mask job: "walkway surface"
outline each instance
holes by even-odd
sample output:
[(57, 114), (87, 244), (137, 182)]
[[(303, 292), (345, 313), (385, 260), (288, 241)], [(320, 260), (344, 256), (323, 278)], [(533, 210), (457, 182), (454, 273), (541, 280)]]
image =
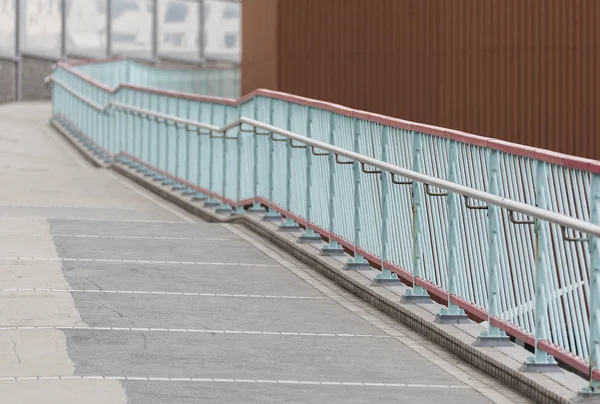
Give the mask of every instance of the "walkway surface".
[(528, 401), (359, 300), (309, 268), (271, 246), (240, 226), (205, 223), (180, 211), (109, 170), (93, 169), (57, 134), (47, 126), (51, 106), (43, 103), (0, 106), (0, 403), (369, 403), (524, 403)]

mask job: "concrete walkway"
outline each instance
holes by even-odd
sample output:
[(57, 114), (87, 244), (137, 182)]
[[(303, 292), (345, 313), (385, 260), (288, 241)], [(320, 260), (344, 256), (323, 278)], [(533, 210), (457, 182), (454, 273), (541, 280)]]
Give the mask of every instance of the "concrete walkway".
[(239, 226), (204, 223), (137, 187), (111, 171), (92, 168), (62, 138), (46, 125), (50, 112), (49, 103), (0, 106), (0, 403), (327, 403), (524, 403), (529, 402), (341, 289), (336, 285)]

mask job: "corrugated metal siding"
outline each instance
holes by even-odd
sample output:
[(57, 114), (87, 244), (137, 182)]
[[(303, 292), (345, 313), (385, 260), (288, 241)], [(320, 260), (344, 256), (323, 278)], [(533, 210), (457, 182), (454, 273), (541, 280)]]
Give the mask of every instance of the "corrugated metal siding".
[(277, 52), (278, 34), (277, 28), (278, 24), (278, 0), (244, 0), (242, 4), (242, 60), (241, 64), (242, 84), (242, 95), (247, 93), (258, 87), (273, 89), (277, 89), (277, 74), (278, 56)]
[[(582, 156), (600, 159), (600, 108), (597, 99), (600, 95), (600, 0), (279, 0), (278, 20), (277, 75), (275, 82), (262, 79), (255, 81), (244, 80), (244, 89), (248, 91), (257, 87), (267, 87), (300, 95), (339, 103), (351, 107)], [(253, 57), (253, 45), (245, 36), (243, 58)], [(244, 25), (255, 24), (246, 14), (249, 8), (244, 6)], [(256, 0), (245, 1), (253, 6)]]

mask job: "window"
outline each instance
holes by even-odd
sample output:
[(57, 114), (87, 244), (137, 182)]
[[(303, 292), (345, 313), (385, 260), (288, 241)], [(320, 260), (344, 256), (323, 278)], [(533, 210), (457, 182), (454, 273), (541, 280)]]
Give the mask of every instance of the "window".
[(225, 47), (228, 49), (236, 48), (238, 40), (237, 39), (237, 33), (225, 33), (224, 40)]
[(225, 19), (234, 19), (239, 18), (239, 7), (233, 6), (226, 6), (223, 10), (222, 18)]

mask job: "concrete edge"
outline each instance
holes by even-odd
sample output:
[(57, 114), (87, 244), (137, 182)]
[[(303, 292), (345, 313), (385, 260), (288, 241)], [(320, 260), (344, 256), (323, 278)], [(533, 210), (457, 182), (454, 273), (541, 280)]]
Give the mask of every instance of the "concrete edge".
[[(382, 296), (326, 262), (315, 250), (314, 254), (304, 251), (300, 245), (284, 238), (278, 233), (262, 223), (245, 216), (236, 216), (224, 217), (202, 207), (192, 204), (189, 199), (171, 191), (116, 162), (108, 167), (128, 179), (142, 186), (147, 190), (174, 204), (190, 213), (210, 222), (233, 223), (243, 224), (248, 229), (279, 247), (299, 260), (315, 269), (350, 292), (426, 337), (466, 362), (500, 381), (509, 387), (540, 403), (556, 403), (565, 404), (574, 402), (560, 396), (517, 370), (512, 369), (440, 328), (406, 309), (400, 303)], [(66, 129), (59, 124), (54, 126), (89, 160), (95, 161), (96, 157), (69, 135), (65, 135)]]
[(106, 168), (109, 166), (88, 150), (61, 124), (55, 119), (51, 119), (48, 124), (52, 127), (67, 140), (70, 144), (74, 146), (81, 156), (93, 166), (97, 168)]

